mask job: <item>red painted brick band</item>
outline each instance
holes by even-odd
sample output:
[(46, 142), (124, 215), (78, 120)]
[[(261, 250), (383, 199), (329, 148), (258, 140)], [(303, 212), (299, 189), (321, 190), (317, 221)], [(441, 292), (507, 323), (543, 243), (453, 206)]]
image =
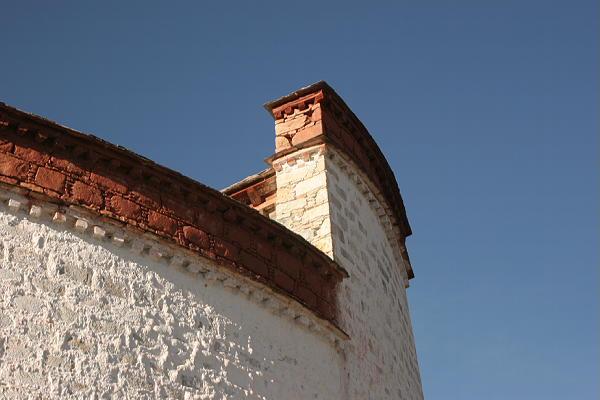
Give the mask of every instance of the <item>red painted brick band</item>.
[(338, 284), (347, 275), (346, 271), (301, 237), (225, 195), (122, 148), (18, 110), (0, 103), (0, 181), (46, 195), (49, 200), (66, 205), (76, 204), (141, 230), (153, 233), (267, 285), (274, 290), (296, 300), (324, 319), (336, 323), (335, 292)]

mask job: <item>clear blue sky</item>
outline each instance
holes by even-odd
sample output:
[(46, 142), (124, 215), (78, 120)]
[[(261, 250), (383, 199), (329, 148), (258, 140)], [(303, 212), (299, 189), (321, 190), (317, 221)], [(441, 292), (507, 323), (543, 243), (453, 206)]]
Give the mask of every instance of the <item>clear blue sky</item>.
[(4, 2), (0, 10), (0, 100), (122, 145), (218, 189), (264, 167), (261, 160), (274, 150), (274, 123), (260, 105), (304, 85), (323, 79), (332, 85), (368, 127), (396, 172), (414, 232), (408, 244), (416, 275), (409, 292), (424, 389), (427, 399), (598, 399), (599, 352), (598, 161), (599, 60), (598, 1), (507, 0), (499, 1), (431, 1), (363, 2), (105, 2)]

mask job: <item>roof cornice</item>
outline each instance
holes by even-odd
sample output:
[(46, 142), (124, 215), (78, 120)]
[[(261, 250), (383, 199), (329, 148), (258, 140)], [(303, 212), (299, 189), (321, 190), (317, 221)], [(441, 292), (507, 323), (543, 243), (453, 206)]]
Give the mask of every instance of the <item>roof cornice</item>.
[(348, 274), (344, 269), (300, 236), (222, 193), (124, 148), (42, 118), (0, 103), (0, 182), (40, 193), (61, 204), (78, 206), (153, 234), (197, 253), (237, 272), (258, 281), (304, 305), (319, 317), (336, 323), (335, 287)]

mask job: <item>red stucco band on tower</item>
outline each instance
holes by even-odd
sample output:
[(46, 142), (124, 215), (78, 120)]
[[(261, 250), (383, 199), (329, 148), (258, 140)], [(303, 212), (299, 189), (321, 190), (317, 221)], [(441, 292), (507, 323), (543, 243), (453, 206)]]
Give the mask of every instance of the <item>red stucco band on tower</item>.
[(398, 238), (402, 255), (408, 266), (408, 279), (415, 277), (404, 242), (406, 237), (412, 234), (401, 195), (393, 172), (380, 149), (366, 128), (335, 91), (326, 82), (321, 81), (266, 104), (265, 107), (276, 121), (276, 153), (267, 160), (272, 161), (302, 148), (320, 143), (331, 144), (348, 156), (369, 179), (382, 194), (390, 208), (394, 223), (399, 229), (400, 234)]
[(153, 233), (267, 285), (271, 288), (301, 303), (321, 318), (336, 323), (335, 291), (338, 284), (347, 274), (345, 270), (298, 235), (223, 194), (131, 152), (90, 135), (86, 135), (0, 103), (0, 182), (45, 194), (45, 198), (63, 205), (78, 205), (141, 230)]

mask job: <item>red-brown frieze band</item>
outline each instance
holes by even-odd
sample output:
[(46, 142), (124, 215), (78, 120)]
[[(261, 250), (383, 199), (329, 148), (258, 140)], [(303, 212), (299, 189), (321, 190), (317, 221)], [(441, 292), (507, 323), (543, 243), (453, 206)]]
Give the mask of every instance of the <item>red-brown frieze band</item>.
[(361, 170), (381, 193), (390, 208), (394, 224), (399, 228), (400, 234), (399, 241), (402, 255), (408, 266), (408, 275), (409, 279), (414, 277), (404, 242), (406, 237), (412, 234), (401, 195), (393, 172), (382, 152), (366, 128), (335, 91), (326, 82), (321, 81), (266, 104), (265, 107), (275, 120), (276, 138), (276, 153), (267, 160), (271, 161), (302, 148), (320, 143), (328, 143), (345, 153)]
[(0, 103), (0, 182), (44, 194), (50, 200), (63, 205), (78, 205), (146, 232), (150, 232), (195, 252), (235, 271), (259, 281), (301, 303), (321, 318), (336, 323), (335, 291), (338, 284), (347, 275), (346, 271), (300, 236), (244, 205), (219, 192), (123, 148)]

